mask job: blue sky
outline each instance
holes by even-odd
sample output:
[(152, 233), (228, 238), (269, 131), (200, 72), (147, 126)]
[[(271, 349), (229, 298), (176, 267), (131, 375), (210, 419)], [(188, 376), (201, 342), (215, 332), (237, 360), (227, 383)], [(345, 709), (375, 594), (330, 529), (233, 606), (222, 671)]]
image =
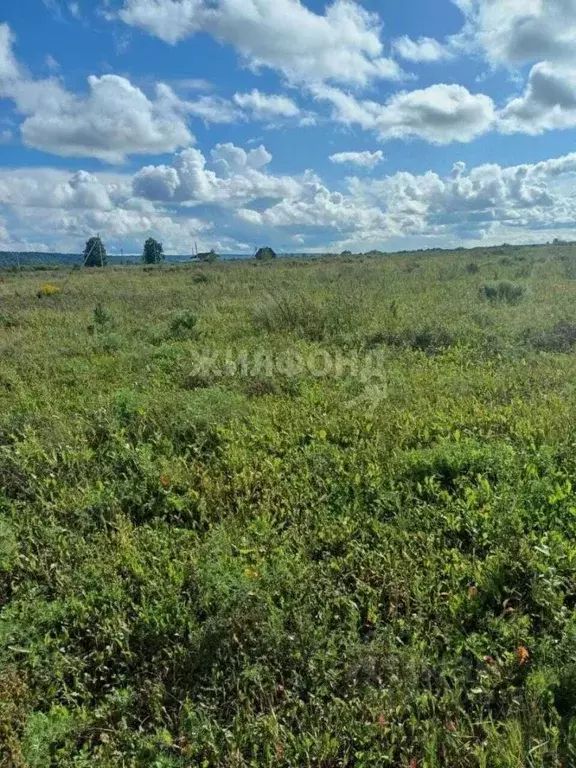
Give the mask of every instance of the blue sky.
[(573, 192), (576, 169), (576, 0), (356, 0), (34, 0), (5, 0), (0, 10), (0, 250), (79, 250), (87, 236), (100, 231), (111, 251), (137, 252), (146, 237), (156, 236), (170, 252), (190, 253), (194, 242), (226, 252), (245, 252), (265, 243), (287, 251), (392, 249), (544, 241), (557, 237), (576, 239), (576, 205)]

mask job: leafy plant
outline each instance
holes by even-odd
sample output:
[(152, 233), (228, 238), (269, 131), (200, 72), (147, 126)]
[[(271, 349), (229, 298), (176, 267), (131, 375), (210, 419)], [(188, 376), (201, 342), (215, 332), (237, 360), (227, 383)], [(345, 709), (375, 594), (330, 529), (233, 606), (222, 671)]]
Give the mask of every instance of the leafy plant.
[(179, 339), (189, 338), (196, 330), (198, 319), (196, 315), (189, 311), (184, 311), (177, 314), (170, 322), (170, 334), (172, 338)]
[(513, 305), (519, 303), (525, 295), (525, 288), (505, 281), (503, 281), (495, 285), (490, 285), (486, 284), (481, 288), (481, 296), (492, 303), (505, 303)]
[(37, 297), (39, 298), (53, 296), (60, 294), (62, 289), (58, 286), (50, 283), (46, 283), (41, 286), (37, 292)]

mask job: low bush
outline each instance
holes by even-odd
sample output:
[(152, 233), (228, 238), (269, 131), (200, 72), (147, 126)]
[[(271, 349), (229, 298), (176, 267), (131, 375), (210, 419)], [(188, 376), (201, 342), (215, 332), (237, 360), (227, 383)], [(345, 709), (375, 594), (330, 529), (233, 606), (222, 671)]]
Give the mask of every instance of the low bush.
[(368, 348), (373, 348), (382, 345), (419, 351), (434, 355), (455, 345), (457, 340), (453, 333), (442, 327), (426, 326), (420, 329), (405, 329), (398, 331), (385, 331), (368, 336), (367, 343)]
[(503, 281), (495, 285), (491, 285), (485, 284), (481, 289), (481, 297), (494, 304), (499, 303), (504, 303), (512, 305), (519, 303), (525, 295), (525, 288), (521, 286), (510, 283), (510, 282)]
[(535, 332), (528, 330), (524, 335), (524, 339), (536, 349), (543, 351), (550, 352), (571, 353), (576, 347), (576, 324), (565, 321), (560, 321), (554, 325), (551, 329), (539, 332)]
[(37, 292), (37, 297), (39, 298), (53, 296), (60, 294), (62, 289), (58, 286), (50, 283), (46, 283), (41, 286)]
[(189, 311), (184, 311), (176, 315), (170, 322), (169, 331), (171, 338), (178, 340), (190, 338), (196, 334), (196, 328), (198, 321), (198, 317)]
[(320, 302), (301, 296), (290, 297), (270, 298), (266, 303), (260, 306), (254, 311), (253, 318), (255, 326), (259, 329), (274, 333), (290, 333), (310, 341), (323, 341), (335, 337), (344, 331), (350, 330), (353, 326), (353, 315), (351, 309), (343, 306), (335, 299), (329, 302)]

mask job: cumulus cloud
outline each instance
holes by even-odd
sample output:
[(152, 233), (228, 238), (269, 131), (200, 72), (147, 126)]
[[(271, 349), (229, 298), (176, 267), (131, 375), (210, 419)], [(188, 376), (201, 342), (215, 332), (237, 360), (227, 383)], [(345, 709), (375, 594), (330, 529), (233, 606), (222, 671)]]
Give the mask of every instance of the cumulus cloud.
[(505, 132), (521, 132), (535, 135), (551, 129), (564, 129), (576, 126), (576, 66), (571, 67), (541, 62), (532, 68), (524, 94), (518, 98), (511, 100), (501, 114), (501, 130)]
[(215, 232), (226, 232), (217, 245), (223, 250), (237, 250), (240, 244), (265, 239), (275, 243), (298, 242), (300, 247), (328, 248), (333, 243), (395, 245), (417, 242), (445, 245), (463, 237), (472, 242), (491, 237), (492, 241), (543, 239), (576, 230), (576, 200), (571, 193), (576, 177), (576, 153), (538, 163), (507, 167), (491, 163), (469, 168), (459, 161), (448, 174), (400, 172), (380, 177), (351, 177), (338, 189), (331, 189), (310, 170), (294, 177), (277, 176), (271, 171), (272, 155), (261, 145), (248, 151), (229, 143), (216, 145), (206, 157), (196, 149), (182, 150), (169, 165), (148, 166), (137, 173), (70, 173), (54, 169), (0, 170), (0, 218), (6, 231), (4, 242), (50, 243), (66, 250), (79, 250), (85, 237), (100, 230), (112, 246), (138, 249), (146, 236), (159, 237), (170, 251), (187, 253), (194, 238), (211, 247)]
[(338, 89), (322, 85), (312, 86), (311, 91), (318, 99), (330, 101), (333, 106), (333, 119), (346, 124), (357, 124), (367, 130), (373, 131), (383, 140), (398, 138), (421, 138), (436, 144), (447, 144), (453, 142), (469, 142), (491, 129), (495, 120), (494, 102), (485, 94), (472, 94), (464, 86), (456, 85), (437, 84), (425, 89), (397, 93), (383, 104), (366, 100), (359, 100), (350, 94)]
[(251, 112), (253, 116), (259, 119), (264, 119), (278, 117), (282, 117), (286, 118), (295, 117), (300, 114), (300, 110), (293, 100), (283, 95), (270, 95), (262, 93), (258, 89), (254, 89), (249, 93), (236, 93), (234, 96), (235, 103), (240, 107)]
[(45, 98), (42, 83), (18, 83), (13, 92), (13, 97), (19, 110), (27, 115), (21, 127), (22, 138), (30, 146), (64, 156), (92, 156), (114, 164), (123, 162), (127, 154), (154, 154), (172, 151), (192, 143), (193, 139), (183, 116), (173, 109), (173, 102), (166, 86), (158, 86), (156, 98), (152, 100), (125, 78), (113, 75), (105, 75), (101, 77), (89, 76), (89, 94), (84, 97), (69, 93), (54, 81), (49, 84), (52, 98)]
[(113, 163), (123, 162), (127, 154), (154, 154), (173, 151), (191, 144), (194, 139), (188, 128), (185, 115), (187, 108), (166, 85), (157, 85), (155, 97), (151, 98), (125, 78), (114, 75), (92, 76), (88, 78), (89, 93), (80, 95), (67, 91), (58, 79), (33, 80), (24, 72), (15, 59), (12, 47), (14, 39), (8, 26), (0, 25), (0, 96), (13, 100), (17, 109), (24, 117), (21, 133), (25, 143), (32, 147), (63, 156), (89, 156)]
[(467, 45), (472, 41), (484, 50), (490, 62), (496, 65), (517, 66), (544, 60), (557, 61), (574, 59), (576, 53), (574, 47), (576, 40), (576, 0), (453, 0), (465, 15), (467, 23), (460, 37), (460, 43)]
[(444, 176), (431, 172), (418, 175), (402, 172), (378, 179), (349, 179), (346, 192), (334, 192), (325, 187), (320, 180), (312, 177), (305, 179), (299, 195), (263, 209), (242, 208), (236, 214), (245, 224), (257, 228), (279, 228), (288, 232), (330, 231), (339, 238), (338, 242), (362, 242), (414, 237), (427, 238), (436, 244), (453, 242), (456, 237), (477, 241), (489, 236), (493, 238), (529, 240), (528, 231), (535, 240), (541, 230), (576, 229), (576, 200), (564, 190), (576, 179), (576, 154), (534, 164), (509, 167), (487, 164), (469, 169), (461, 162), (455, 164), (450, 174)]
[(204, 155), (197, 149), (187, 149), (179, 154), (172, 165), (147, 166), (135, 175), (133, 185), (134, 195), (155, 201), (195, 204), (207, 203), (228, 206), (242, 205), (250, 201), (291, 197), (298, 194), (301, 185), (297, 179), (285, 176), (275, 176), (263, 170), (272, 157), (263, 146), (248, 151), (229, 143), (217, 145), (211, 153), (211, 169)]
[(448, 45), (442, 44), (433, 38), (425, 37), (421, 37), (416, 41), (407, 36), (403, 36), (395, 40), (393, 44), (394, 51), (402, 58), (410, 62), (423, 63), (429, 63), (448, 60), (453, 58), (453, 54)]
[(85, 238), (100, 230), (109, 244), (120, 243), (129, 249), (131, 244), (138, 248), (146, 236), (153, 235), (162, 239), (169, 248), (180, 252), (190, 245), (191, 239), (210, 231), (212, 227), (211, 221), (159, 208), (149, 201), (134, 197), (130, 174), (100, 173), (96, 175), (83, 171), (71, 174), (65, 171), (48, 168), (26, 168), (13, 170), (0, 169), (0, 211), (10, 233), (3, 234), (3, 247), (48, 250), (57, 248), (78, 253)]
[(365, 168), (372, 169), (385, 160), (384, 154), (380, 149), (374, 152), (364, 151), (352, 152), (354, 151), (336, 153), (330, 156), (331, 162), (338, 164), (353, 164)]
[(174, 44), (200, 31), (207, 32), (221, 42), (233, 45), (252, 68), (267, 67), (280, 71), (292, 81), (327, 80), (363, 86), (374, 79), (399, 80), (404, 75), (396, 62), (385, 56), (380, 36), (380, 21), (378, 15), (368, 12), (353, 0), (336, 0), (321, 14), (314, 13), (298, 0), (193, 0), (127, 0), (119, 15), (124, 22), (153, 34), (168, 43)]

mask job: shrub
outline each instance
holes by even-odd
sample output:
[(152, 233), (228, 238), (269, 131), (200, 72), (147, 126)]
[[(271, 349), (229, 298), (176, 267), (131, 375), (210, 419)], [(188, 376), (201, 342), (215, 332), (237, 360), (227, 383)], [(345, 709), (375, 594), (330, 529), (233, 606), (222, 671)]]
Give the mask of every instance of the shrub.
[(205, 284), (209, 282), (209, 280), (208, 276), (202, 273), (193, 276), (192, 281), (197, 284)]
[(504, 281), (494, 285), (485, 284), (481, 290), (481, 296), (492, 303), (506, 303), (511, 305), (519, 303), (525, 295), (525, 289), (524, 287)]
[(339, 331), (349, 329), (352, 325), (352, 315), (336, 303), (318, 303), (302, 296), (282, 297), (278, 299), (270, 299), (267, 303), (256, 309), (254, 316), (254, 323), (257, 328), (272, 332), (285, 332), (292, 333), (311, 341), (320, 341), (335, 336)]
[(103, 306), (100, 302), (94, 307), (93, 313), (94, 321), (96, 327), (101, 328), (109, 322), (111, 318), (110, 314)]
[(196, 316), (190, 311), (184, 311), (175, 316), (170, 323), (170, 334), (173, 339), (183, 339), (191, 337), (196, 328), (198, 320)]
[(480, 271), (480, 267), (476, 263), (472, 262), (467, 265), (466, 270), (469, 274), (476, 274)]
[(549, 330), (538, 333), (527, 331), (525, 335), (525, 340), (535, 348), (541, 351), (567, 353), (572, 352), (576, 347), (576, 324), (565, 321), (560, 321)]
[(372, 348), (384, 344), (388, 346), (424, 352), (433, 355), (455, 345), (456, 340), (453, 334), (443, 327), (425, 327), (421, 329), (404, 329), (400, 331), (386, 331), (375, 334), (367, 338), (367, 347)]
[(62, 292), (60, 287), (50, 283), (46, 283), (40, 287), (37, 293), (37, 297), (40, 298), (47, 296), (57, 295)]

